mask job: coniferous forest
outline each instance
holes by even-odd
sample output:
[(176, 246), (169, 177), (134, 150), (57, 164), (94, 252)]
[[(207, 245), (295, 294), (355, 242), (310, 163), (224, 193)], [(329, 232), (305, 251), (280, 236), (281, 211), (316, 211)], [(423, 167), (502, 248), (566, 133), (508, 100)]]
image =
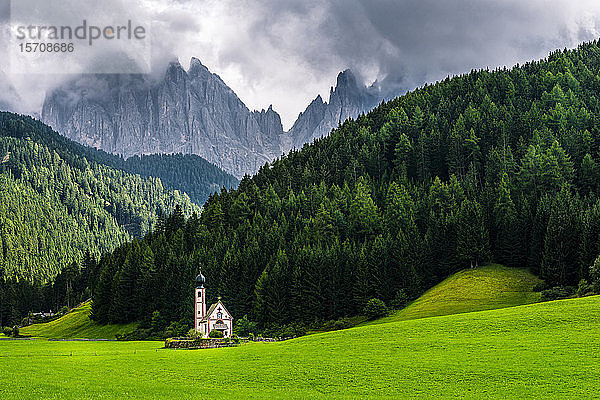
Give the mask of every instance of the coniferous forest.
[(86, 268), (80, 265), (85, 258), (89, 262), (135, 237), (142, 237), (155, 225), (160, 215), (169, 213), (179, 204), (185, 216), (200, 212), (200, 206), (193, 203), (183, 189), (190, 192), (199, 201), (208, 197), (209, 193), (220, 187), (237, 186), (237, 180), (197, 156), (168, 155), (135, 157), (127, 160), (77, 144), (59, 135), (43, 124), (28, 117), (7, 113), (0, 113), (0, 228), (0, 326), (10, 321), (16, 322), (30, 311), (55, 310), (90, 297), (93, 285), (87, 281)]
[(81, 285), (93, 295), (93, 318), (102, 323), (140, 320), (149, 323), (159, 313), (165, 321), (191, 321), (193, 313), (192, 288), (200, 266), (205, 277), (209, 302), (220, 295), (235, 318), (247, 317), (265, 326), (330, 320), (360, 314), (369, 299), (378, 298), (388, 304), (415, 297), (453, 272), (490, 261), (531, 269), (551, 286), (571, 286), (589, 277), (589, 268), (600, 253), (600, 198), (598, 194), (600, 145), (600, 42), (592, 42), (573, 50), (556, 51), (544, 60), (506, 69), (476, 71), (426, 86), (381, 105), (368, 114), (345, 122), (328, 136), (262, 167), (257, 176), (244, 178), (236, 190), (223, 190), (209, 198), (201, 214), (187, 219), (182, 208), (160, 220), (144, 238), (127, 242), (96, 260), (88, 256), (83, 269), (90, 278)]
[(188, 195), (193, 202), (199, 205), (204, 204), (211, 194), (219, 191), (224, 187), (228, 189), (236, 188), (239, 182), (234, 176), (227, 173), (199, 156), (192, 154), (155, 154), (151, 155), (133, 156), (125, 160), (119, 159), (113, 159), (115, 167), (124, 171), (144, 177), (158, 177), (167, 189), (177, 190)]

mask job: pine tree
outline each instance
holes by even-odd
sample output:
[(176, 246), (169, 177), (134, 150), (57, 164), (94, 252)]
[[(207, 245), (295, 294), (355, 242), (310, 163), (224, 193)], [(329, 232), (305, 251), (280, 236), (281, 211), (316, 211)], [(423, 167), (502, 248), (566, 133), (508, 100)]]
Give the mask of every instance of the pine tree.
[(486, 261), (489, 257), (489, 242), (488, 233), (485, 228), (481, 206), (475, 201), (466, 199), (462, 202), (457, 217), (457, 252), (460, 259), (464, 265), (479, 266), (479, 261)]
[(288, 323), (290, 317), (289, 312), (290, 290), (289, 285), (291, 278), (288, 259), (284, 251), (280, 250), (272, 262), (261, 275), (256, 284), (256, 315), (260, 322), (264, 324), (269, 322)]
[(600, 177), (598, 167), (591, 155), (588, 152), (584, 157), (581, 165), (580, 174), (580, 182), (579, 184), (582, 190), (582, 193), (585, 194), (596, 191), (600, 182)]
[(378, 232), (380, 228), (380, 221), (378, 208), (371, 196), (370, 190), (366, 181), (362, 177), (357, 184), (355, 190), (355, 194), (350, 207), (350, 215), (349, 217), (352, 231), (356, 236), (358, 238), (374, 237)]
[(498, 261), (510, 266), (518, 266), (519, 243), (520, 239), (519, 234), (518, 217), (515, 205), (511, 197), (508, 178), (506, 174), (502, 179), (497, 190), (497, 200), (494, 209), (494, 216), (496, 232), (495, 248)]
[(588, 207), (582, 215), (581, 226), (581, 241), (579, 249), (579, 275), (583, 278), (587, 278), (588, 269), (600, 252), (600, 201), (596, 200), (593, 204)]
[(578, 256), (577, 258), (579, 238), (578, 217), (579, 209), (577, 199), (574, 199), (568, 188), (564, 187), (553, 202), (548, 222), (545, 238), (540, 274), (548, 283), (556, 285), (566, 285), (573, 280), (577, 270), (578, 262)]

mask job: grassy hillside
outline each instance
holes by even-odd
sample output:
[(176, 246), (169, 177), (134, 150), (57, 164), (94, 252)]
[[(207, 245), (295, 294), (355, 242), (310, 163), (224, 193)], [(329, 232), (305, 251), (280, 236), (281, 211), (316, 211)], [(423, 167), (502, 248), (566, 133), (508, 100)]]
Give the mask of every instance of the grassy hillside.
[(92, 304), (88, 302), (62, 317), (51, 322), (40, 324), (35, 324), (21, 329), (21, 334), (30, 336), (48, 338), (78, 338), (101, 339), (114, 339), (117, 334), (133, 331), (136, 327), (136, 323), (113, 325), (100, 325), (89, 319)]
[(403, 309), (394, 313), (388, 317), (375, 321), (377, 323), (405, 320), (420, 318), (494, 309), (534, 303), (540, 300), (540, 294), (533, 291), (533, 286), (541, 280), (527, 270), (514, 268), (493, 264), (473, 269), (466, 269), (451, 276), (428, 291), (422, 296)]
[(236, 348), (192, 351), (163, 350), (160, 342), (85, 342), (0, 341), (0, 393), (23, 398), (202, 398), (206, 399), (239, 398), (277, 399), (282, 398), (525, 398), (594, 398), (597, 394), (597, 377), (600, 372), (600, 296), (529, 305), (495, 310), (374, 325), (309, 336), (274, 344), (252, 344)]

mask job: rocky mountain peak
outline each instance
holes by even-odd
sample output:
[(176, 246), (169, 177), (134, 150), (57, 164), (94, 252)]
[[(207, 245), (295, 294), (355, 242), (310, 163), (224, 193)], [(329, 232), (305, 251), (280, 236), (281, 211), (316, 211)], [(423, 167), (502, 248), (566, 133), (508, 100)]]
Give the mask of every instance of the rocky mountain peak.
[(338, 74), (336, 82), (336, 89), (351, 88), (358, 88), (358, 85), (355, 74), (349, 69), (346, 69)]
[(171, 62), (168, 67), (165, 73), (164, 78), (164, 84), (175, 85), (185, 82), (187, 74), (186, 72), (179, 62)]
[(281, 121), (280, 115), (272, 109), (272, 105), (270, 105), (267, 110), (255, 111), (252, 113), (259, 126), (261, 132), (267, 136), (271, 140), (279, 141), (279, 137), (283, 134), (283, 127)]
[(188, 71), (188, 74), (192, 77), (204, 77), (211, 74), (207, 67), (202, 64), (200, 60), (194, 57), (192, 57), (190, 63), (190, 67)]
[(292, 147), (300, 147), (305, 143), (311, 142), (315, 139), (327, 135), (342, 122), (349, 118), (354, 118), (374, 107), (380, 100), (378, 92), (358, 82), (356, 75), (349, 69), (338, 74), (335, 87), (331, 87), (329, 102), (325, 103), (320, 95), (312, 101), (304, 112), (300, 114), (289, 133), (291, 147), (284, 150), (288, 151)]
[(270, 106), (265, 110), (251, 112), (218, 75), (211, 72), (196, 58), (192, 58), (187, 72), (177, 60), (169, 63), (162, 78), (156, 80), (142, 75), (89, 75), (75, 78), (47, 94), (42, 111), (42, 120), (64, 135), (81, 143), (126, 156), (159, 153), (190, 153), (199, 155), (239, 178), (257, 171), (261, 166), (293, 148), (327, 135), (343, 121), (371, 109), (379, 100), (377, 88), (364, 86), (350, 69), (337, 75), (336, 86), (332, 87), (328, 103), (319, 94), (299, 116), (290, 131), (284, 132), (279, 114)]
[[(271, 108), (260, 118), (250, 111), (228, 86), (215, 74), (210, 73), (197, 59), (191, 59), (189, 72), (185, 71), (179, 62), (169, 62), (162, 80), (154, 81), (130, 75), (97, 75), (76, 78), (47, 94), (42, 111), (42, 119), (61, 133), (78, 142), (128, 157), (134, 155), (161, 153), (191, 153), (199, 155), (239, 178), (248, 173), (253, 174), (265, 163), (280, 155), (279, 135), (282, 131), (279, 115)], [(86, 89), (82, 91), (81, 84), (84, 80)], [(98, 93), (94, 96), (89, 96), (85, 93)]]

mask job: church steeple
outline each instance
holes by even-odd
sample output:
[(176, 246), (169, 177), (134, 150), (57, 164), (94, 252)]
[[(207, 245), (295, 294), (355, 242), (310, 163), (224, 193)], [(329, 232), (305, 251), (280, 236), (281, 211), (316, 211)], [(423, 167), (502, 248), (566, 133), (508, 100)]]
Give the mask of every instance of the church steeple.
[(196, 282), (196, 287), (199, 288), (203, 288), (203, 286), (206, 280), (204, 276), (202, 275), (201, 271), (200, 271), (195, 280)]
[(206, 335), (205, 329), (205, 325), (200, 321), (205, 317), (206, 313), (206, 304), (204, 283), (207, 281), (200, 271), (198, 275), (195, 280), (196, 286), (194, 292), (195, 302), (195, 317), (194, 319), (195, 323), (194, 327), (196, 331), (202, 335)]

